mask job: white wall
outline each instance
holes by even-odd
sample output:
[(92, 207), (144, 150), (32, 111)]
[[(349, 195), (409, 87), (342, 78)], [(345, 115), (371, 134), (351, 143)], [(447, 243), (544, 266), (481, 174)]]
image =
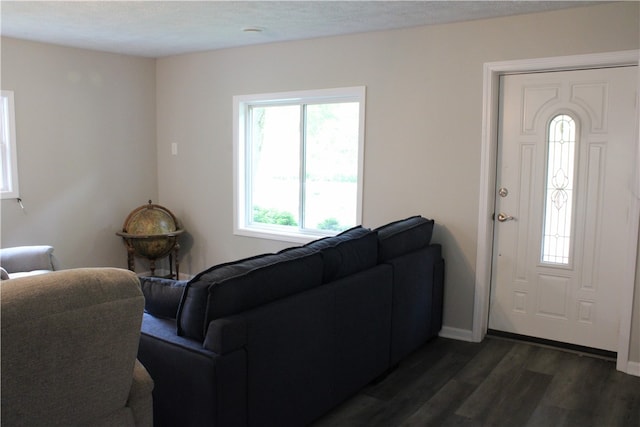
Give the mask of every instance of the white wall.
[[(184, 271), (194, 274), (212, 264), (289, 246), (284, 243), (232, 235), (232, 95), (362, 85), (367, 86), (366, 137), (363, 223), (371, 228), (415, 213), (436, 219), (437, 226), (433, 241), (442, 243), (447, 264), (444, 325), (469, 331), (472, 327), (482, 120), (482, 75), (484, 62), (636, 49), (640, 46), (638, 3), (613, 3), (540, 14), (409, 29), (230, 49), (158, 59), (157, 71), (159, 200), (182, 219), (189, 234), (182, 266)], [(179, 143), (179, 155), (171, 156), (170, 143)]]
[(52, 244), (62, 267), (127, 266), (125, 246), (115, 232), (120, 230), (128, 213), (151, 198), (157, 200), (157, 170), (155, 137), (155, 60), (123, 56), (12, 39), (2, 37), (1, 54), (1, 89), (15, 91), (16, 126), (20, 193), (25, 209), (21, 209), (15, 200), (1, 200), (1, 247), (35, 244)]

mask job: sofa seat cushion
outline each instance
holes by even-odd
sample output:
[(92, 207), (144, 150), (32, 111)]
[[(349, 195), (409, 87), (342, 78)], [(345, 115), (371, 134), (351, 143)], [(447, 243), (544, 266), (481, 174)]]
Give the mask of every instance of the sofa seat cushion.
[(306, 244), (303, 248), (322, 252), (324, 266), (323, 271), (323, 282), (327, 283), (370, 268), (377, 264), (378, 250), (377, 236), (375, 232), (361, 226), (357, 226), (341, 233), (335, 236), (323, 238)]
[(431, 240), (434, 224), (434, 220), (425, 218), (421, 216), (413, 216), (408, 218), (390, 223), (376, 229), (378, 238), (378, 262), (384, 262), (405, 254), (418, 250), (429, 245)]
[(311, 252), (306, 255), (295, 257), (287, 253), (277, 254), (266, 254), (215, 266), (198, 274), (188, 282), (184, 291), (178, 312), (177, 334), (203, 341), (209, 324), (212, 320), (232, 315), (320, 285), (322, 278), (322, 258), (319, 253)]

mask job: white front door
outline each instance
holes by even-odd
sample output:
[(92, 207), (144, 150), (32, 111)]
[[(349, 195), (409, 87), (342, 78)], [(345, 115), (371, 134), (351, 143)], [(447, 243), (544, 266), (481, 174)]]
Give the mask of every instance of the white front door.
[(638, 128), (636, 99), (638, 67), (613, 68), (501, 76), (500, 122), (496, 184), (494, 243), (489, 324), (491, 329), (612, 351), (617, 350), (620, 300), (619, 286), (623, 279), (626, 259), (621, 250), (635, 218), (630, 218), (635, 157), (635, 132)]

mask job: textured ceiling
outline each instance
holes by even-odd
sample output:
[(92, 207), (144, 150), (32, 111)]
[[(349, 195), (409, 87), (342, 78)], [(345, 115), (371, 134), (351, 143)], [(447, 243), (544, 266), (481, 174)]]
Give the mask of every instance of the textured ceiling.
[[(0, 4), (1, 32), (3, 36), (131, 55), (156, 57), (255, 44), (412, 27), (552, 10), (595, 3), (578, 1), (12, 1), (2, 0)], [(263, 31), (243, 31), (248, 27), (259, 27)]]

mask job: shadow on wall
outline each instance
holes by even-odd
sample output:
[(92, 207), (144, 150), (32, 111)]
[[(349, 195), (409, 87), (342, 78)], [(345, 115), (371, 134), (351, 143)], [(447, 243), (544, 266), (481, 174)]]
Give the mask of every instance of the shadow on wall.
[(180, 245), (179, 253), (179, 257), (181, 276), (179, 279), (187, 276), (191, 277), (192, 274), (187, 274), (187, 272), (193, 272), (192, 257), (187, 255), (191, 253), (194, 246), (194, 236), (186, 230), (180, 237), (178, 241)]
[(453, 329), (449, 332), (459, 333), (470, 338), (473, 325), (473, 316), (475, 285), (475, 259), (472, 263), (465, 255), (459, 243), (453, 233), (444, 225), (436, 221), (433, 235), (432, 242), (441, 244), (445, 261), (445, 275), (443, 321), (443, 328)]

